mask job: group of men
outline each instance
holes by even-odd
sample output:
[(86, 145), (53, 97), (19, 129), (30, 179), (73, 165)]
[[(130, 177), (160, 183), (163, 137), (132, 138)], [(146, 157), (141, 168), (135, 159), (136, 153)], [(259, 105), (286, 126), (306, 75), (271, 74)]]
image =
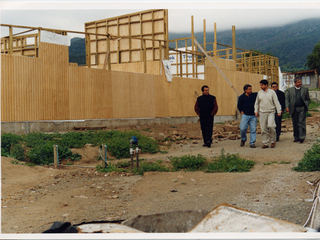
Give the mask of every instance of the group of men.
[[(261, 90), (258, 92), (252, 92), (252, 86), (248, 84), (243, 86), (244, 93), (238, 99), (237, 108), (241, 114), (240, 131), (241, 140), (240, 145), (242, 148), (247, 140), (247, 130), (250, 125), (250, 147), (255, 149), (257, 122), (257, 117), (259, 119), (261, 130), (262, 148), (269, 148), (269, 143), (271, 148), (275, 147), (280, 138), (282, 115), (286, 110), (292, 117), (294, 142), (298, 142), (303, 143), (306, 136), (306, 115), (310, 101), (308, 88), (302, 86), (301, 78), (296, 77), (294, 81), (294, 86), (290, 88), (284, 93), (278, 89), (278, 83), (274, 82), (271, 85), (271, 89), (268, 89), (268, 80), (260, 80), (260, 86)], [(209, 94), (209, 87), (205, 85), (201, 89), (203, 95), (198, 97), (194, 108), (200, 119), (200, 123), (204, 142), (203, 147), (211, 147), (214, 117), (218, 110), (217, 100), (214, 96)]]

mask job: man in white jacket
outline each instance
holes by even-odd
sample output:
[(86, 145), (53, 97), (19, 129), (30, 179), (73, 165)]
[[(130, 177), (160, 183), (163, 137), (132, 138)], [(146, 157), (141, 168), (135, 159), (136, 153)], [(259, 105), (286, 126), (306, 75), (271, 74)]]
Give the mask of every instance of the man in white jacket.
[(275, 128), (276, 128), (275, 120), (274, 116), (276, 111), (277, 111), (278, 116), (281, 116), (281, 107), (276, 94), (274, 90), (268, 89), (268, 80), (260, 80), (260, 86), (261, 90), (258, 92), (255, 103), (255, 116), (258, 117), (259, 115), (259, 119), (261, 130), (261, 136), (263, 145), (262, 148), (269, 148), (269, 142), (271, 142), (271, 148), (274, 148), (276, 144), (276, 132)]

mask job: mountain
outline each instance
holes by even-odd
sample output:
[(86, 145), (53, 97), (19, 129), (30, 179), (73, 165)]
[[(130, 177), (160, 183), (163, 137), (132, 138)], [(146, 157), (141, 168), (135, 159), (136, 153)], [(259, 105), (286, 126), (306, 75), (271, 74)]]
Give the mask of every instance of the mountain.
[[(315, 44), (320, 41), (320, 18), (315, 19), (308, 19), (278, 27), (247, 29), (236, 29), (236, 47), (248, 50), (257, 50), (263, 53), (270, 53), (274, 56), (279, 58), (279, 64), (282, 71), (289, 71), (308, 70), (305, 66), (307, 55), (311, 53)], [(69, 48), (69, 52), (70, 62), (78, 62), (78, 65), (85, 64), (85, 42), (84, 38), (73, 38), (71, 41), (71, 45)], [(232, 45), (232, 30), (217, 32), (217, 42), (221, 44)], [(169, 39), (177, 39), (191, 36), (191, 33), (179, 33), (169, 32)], [(206, 42), (214, 42), (214, 32), (206, 32)], [(194, 34), (199, 43), (203, 43), (203, 32), (198, 32)], [(178, 47), (184, 46), (184, 41), (179, 41), (182, 45)], [(175, 47), (175, 44), (170, 44), (170, 47)], [(207, 50), (213, 49), (211, 44), (211, 49), (207, 46)]]

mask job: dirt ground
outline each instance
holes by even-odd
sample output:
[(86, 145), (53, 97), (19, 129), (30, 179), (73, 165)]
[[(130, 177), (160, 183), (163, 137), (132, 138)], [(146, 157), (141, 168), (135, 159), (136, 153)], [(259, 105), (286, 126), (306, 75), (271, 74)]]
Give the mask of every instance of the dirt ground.
[[(38, 166), (32, 167), (10, 163), (11, 158), (2, 157), (1, 162), (2, 193), (1, 197), (1, 233), (39, 233), (50, 228), (55, 221), (67, 221), (75, 225), (86, 222), (99, 221), (121, 221), (134, 216), (180, 210), (204, 210), (209, 211), (221, 203), (228, 203), (241, 208), (302, 225), (306, 222), (312, 206), (314, 186), (309, 185), (306, 181), (314, 181), (320, 178), (320, 172), (294, 172), (291, 167), (296, 166), (306, 152), (319, 137), (319, 125), (320, 113), (315, 113), (307, 121), (307, 138), (303, 144), (293, 142), (293, 138), (291, 130), (291, 120), (283, 121), (284, 130), (275, 148), (261, 149), (262, 144), (260, 134), (257, 135), (256, 149), (249, 148), (248, 141), (244, 147), (240, 147), (239, 134), (227, 129), (222, 133), (222, 127), (239, 126), (238, 122), (223, 124), (215, 124), (214, 142), (211, 148), (202, 147), (200, 128), (199, 123), (194, 124), (135, 126), (119, 129), (139, 129), (143, 134), (162, 140), (161, 153), (153, 154), (141, 154), (140, 158), (150, 161), (161, 160), (165, 163), (170, 163), (169, 157), (201, 154), (208, 158), (219, 155), (222, 149), (229, 154), (238, 153), (246, 159), (254, 160), (256, 164), (250, 172), (244, 173), (215, 173), (193, 172), (147, 172), (143, 176), (121, 173), (97, 173), (94, 167), (99, 163), (95, 158), (98, 154), (98, 147), (93, 147), (89, 145), (82, 149), (72, 149), (82, 154), (82, 159), (72, 166), (62, 165), (58, 168)], [(115, 158), (109, 157), (110, 162), (116, 162)], [(267, 165), (263, 164), (273, 161), (278, 162)], [(290, 164), (278, 164), (282, 161)]]

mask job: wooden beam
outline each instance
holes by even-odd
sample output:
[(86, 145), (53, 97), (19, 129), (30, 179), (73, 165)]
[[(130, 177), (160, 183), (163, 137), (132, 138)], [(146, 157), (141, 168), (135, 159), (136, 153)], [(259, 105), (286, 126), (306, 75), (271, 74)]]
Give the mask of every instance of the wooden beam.
[(9, 27), (9, 54), (12, 55), (13, 53), (13, 27)]
[(232, 59), (236, 61), (237, 57), (236, 41), (236, 39), (235, 26), (232, 26)]
[(192, 29), (191, 33), (192, 37), (191, 39), (192, 43), (192, 76), (194, 79), (195, 75), (194, 62), (194, 54), (193, 56), (194, 50), (194, 20), (192, 15), (191, 17), (191, 31)]
[(217, 54), (217, 32), (216, 23), (214, 23), (214, 39), (213, 50), (214, 48), (213, 53), (215, 57)]
[(195, 43), (206, 56), (208, 60), (209, 60), (222, 76), (227, 82), (230, 86), (235, 92), (238, 98), (240, 95), (238, 91), (233, 85), (230, 81), (221, 70), (212, 59), (204, 50), (201, 46), (197, 41), (198, 40), (194, 40)]

